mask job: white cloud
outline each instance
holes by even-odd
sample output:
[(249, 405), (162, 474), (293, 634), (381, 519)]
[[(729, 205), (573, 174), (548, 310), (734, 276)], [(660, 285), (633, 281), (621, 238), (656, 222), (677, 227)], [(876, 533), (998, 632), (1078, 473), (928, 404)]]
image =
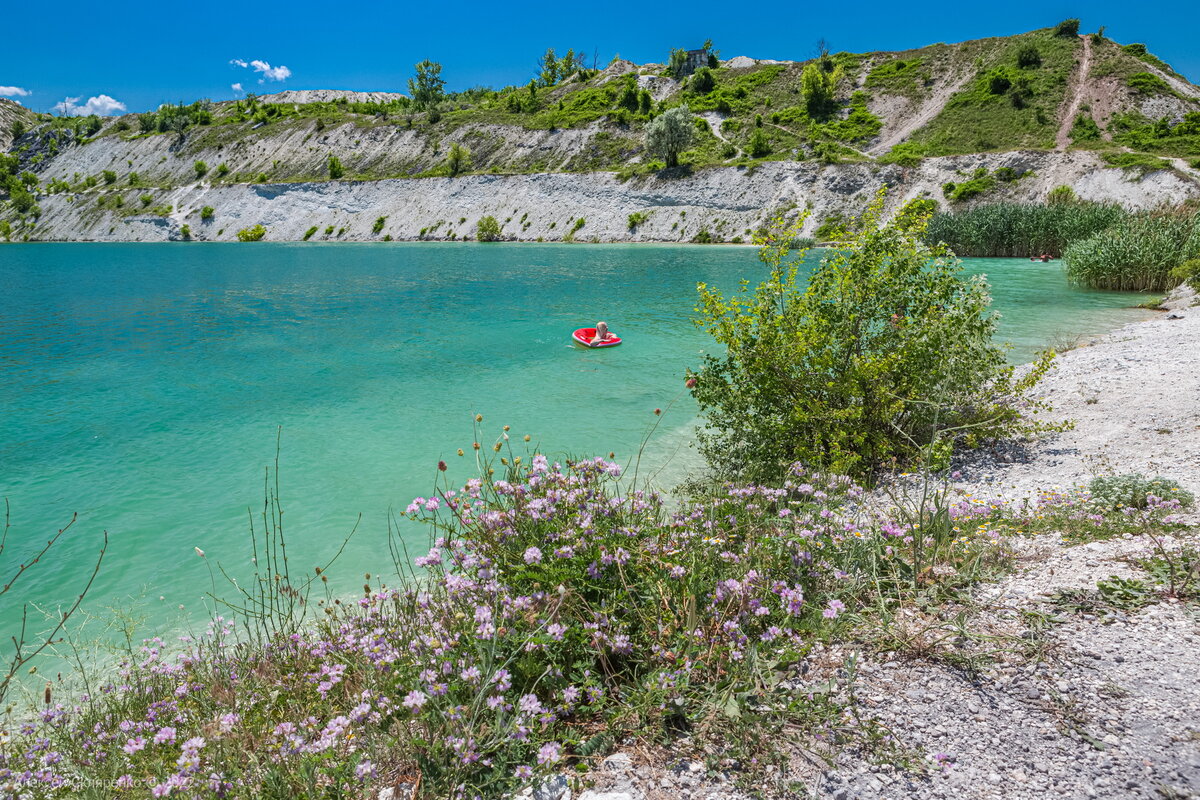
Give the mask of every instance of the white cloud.
[(78, 105), (79, 97), (67, 98), (53, 107), (55, 111), (68, 116), (85, 116), (90, 115), (109, 116), (126, 111), (126, 105), (105, 94), (89, 98), (83, 105)]
[(272, 67), (269, 63), (259, 60), (254, 60), (249, 64), (254, 70), (263, 74), (265, 79), (275, 81), (283, 81), (292, 75), (291, 71), (287, 66)]
[(236, 93), (244, 93), (243, 87), (241, 83), (235, 83), (231, 85), (231, 89)]
[(260, 60), (254, 60), (247, 62), (241, 59), (232, 59), (229, 64), (243, 68), (250, 68), (263, 76), (257, 81), (260, 85), (268, 81), (283, 81), (291, 77), (292, 71), (286, 66), (273, 67), (270, 63)]
[(20, 87), (12, 86), (0, 86), (0, 96), (7, 97), (24, 97), (29, 96), (31, 92)]

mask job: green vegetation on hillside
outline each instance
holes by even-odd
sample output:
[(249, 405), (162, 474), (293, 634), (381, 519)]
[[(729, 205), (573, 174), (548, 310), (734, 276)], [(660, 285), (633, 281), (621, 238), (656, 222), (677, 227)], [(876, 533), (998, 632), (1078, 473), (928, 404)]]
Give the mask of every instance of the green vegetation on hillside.
[[(67, 149), (100, 137), (176, 136), (162, 169), (139, 162), (140, 185), (166, 189), (199, 179), (217, 183), (254, 183), (489, 174), (613, 171), (625, 178), (642, 177), (676, 164), (686, 171), (722, 165), (753, 167), (760, 161), (873, 162), (913, 167), (924, 157), (1054, 146), (1069, 83), (1084, 44), (1070, 19), (1061, 25), (1016, 36), (936, 45), (899, 53), (821, 53), (805, 62), (723, 67), (708, 42), (709, 62), (693, 72), (640, 68), (617, 59), (605, 73), (586, 68), (578, 53), (545, 50), (526, 84), (448, 92), (441, 64), (426, 60), (415, 66), (409, 96), (375, 101), (280, 102), (251, 94), (236, 102), (166, 105), (153, 112), (105, 121), (98, 117), (40, 118), (20, 144), (21, 168), (39, 172)], [(1075, 147), (1194, 159), (1200, 157), (1200, 137), (1195, 133), (1200, 106), (1142, 46), (1116, 44), (1100, 35), (1092, 37), (1092, 80), (1114, 75), (1122, 84), (1111, 117), (1084, 104), (1068, 128)], [(949, 95), (944, 108), (884, 155), (873, 148), (884, 128)], [(685, 105), (698, 118), (684, 147), (663, 150), (660, 137), (663, 115)], [(57, 177), (47, 182), (47, 191), (88, 190), (90, 176)], [(268, 165), (251, 156), (259, 139), (283, 152)], [(985, 193), (989, 187), (968, 177), (954, 199)], [(1161, 112), (1143, 101), (1150, 96), (1165, 104)], [(365, 141), (395, 143), (394, 147), (365, 146)], [(1141, 116), (1152, 107), (1161, 120)], [(185, 173), (174, 158), (196, 168)]]
[[(998, 40), (987, 40), (991, 46), (983, 47), (971, 69), (975, 72), (965, 87), (951, 98), (944, 109), (931, 123), (915, 133), (911, 141), (920, 145), (924, 155), (945, 155), (1025, 148), (1052, 148), (1057, 127), (1057, 116), (1081, 44), (1078, 39), (1055, 35), (1051, 29)], [(1037, 60), (1030, 59), (1031, 48), (1037, 52)]]

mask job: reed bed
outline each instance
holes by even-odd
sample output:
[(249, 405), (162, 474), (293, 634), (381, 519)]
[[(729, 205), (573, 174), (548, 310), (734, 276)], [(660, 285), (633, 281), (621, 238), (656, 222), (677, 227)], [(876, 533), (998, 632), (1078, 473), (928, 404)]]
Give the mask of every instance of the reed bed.
[(1179, 283), (1179, 277), (1171, 273), (1183, 262), (1200, 255), (1200, 214), (1194, 209), (1179, 209), (1171, 211), (1149, 212), (1130, 215), (1107, 229), (1069, 245), (1064, 254), (1068, 277), (1072, 282), (1093, 288), (1132, 291), (1165, 291)]
[(1047, 205), (1003, 203), (983, 206), (959, 213), (939, 213), (932, 216), (925, 238), (929, 244), (946, 243), (957, 255), (971, 257), (1027, 257), (1048, 254), (1060, 257), (1070, 244), (1098, 233), (1129, 217), (1131, 213), (1117, 205), (1082, 203)]

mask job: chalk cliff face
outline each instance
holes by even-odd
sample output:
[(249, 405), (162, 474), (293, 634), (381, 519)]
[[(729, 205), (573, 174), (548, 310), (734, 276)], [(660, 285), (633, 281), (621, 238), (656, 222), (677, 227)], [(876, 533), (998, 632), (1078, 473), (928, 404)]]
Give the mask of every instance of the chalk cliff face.
[(0, 98), (0, 152), (4, 152), (11, 146), (13, 139), (13, 125), (19, 121), (27, 127), (31, 127), (37, 123), (36, 115), (18, 103), (4, 98)]
[[(52, 195), (40, 199), (44, 213), (31, 232), (37, 240), (160, 241), (183, 239), (183, 226), (196, 241), (231, 241), (239, 230), (261, 223), (267, 229), (266, 240), (359, 241), (474, 238), (477, 221), (486, 214), (499, 220), (505, 238), (517, 240), (632, 241), (689, 242), (705, 231), (713, 241), (750, 241), (750, 233), (776, 214), (811, 209), (804, 231), (811, 234), (828, 215), (858, 213), (881, 186), (887, 186), (889, 207), (925, 195), (941, 199), (943, 184), (981, 168), (1032, 171), (1032, 176), (1004, 185), (991, 199), (1040, 200), (1057, 185), (1073, 185), (1082, 198), (1145, 207), (1200, 196), (1200, 186), (1177, 171), (1158, 171), (1137, 180), (1121, 170), (1106, 168), (1092, 153), (1017, 153), (925, 159), (917, 168), (865, 164), (826, 166), (771, 161), (755, 169), (713, 168), (682, 178), (651, 177), (622, 181), (610, 173), (495, 176), (214, 186), (195, 184), (153, 193), (152, 206), (142, 210), (143, 189)], [(630, 214), (646, 214), (645, 221), (631, 227)], [(201, 219), (202, 208), (212, 207), (211, 219)], [(114, 209), (112, 198), (120, 196), (124, 205)]]
[[(552, 86), (461, 93), (432, 109), (417, 109), (400, 93), (296, 89), (236, 102), (195, 104), (185, 122), (151, 113), (88, 122), (37, 117), (15, 104), (0, 100), (0, 137), (11, 136), (12, 120), (24, 118), (32, 128), (4, 146), (40, 182), (33, 189), (40, 214), (18, 214), (0, 199), (0, 218), (10, 222), (15, 240), (229, 240), (242, 228), (262, 224), (268, 240), (459, 239), (473, 237), (478, 218), (489, 214), (502, 223), (505, 239), (632, 241), (748, 240), (749, 232), (779, 212), (811, 211), (805, 230), (812, 233), (827, 217), (856, 212), (885, 184), (891, 206), (916, 197), (930, 197), (946, 208), (1008, 200), (1041, 200), (1056, 186), (1069, 185), (1082, 197), (1143, 208), (1200, 196), (1200, 162), (1153, 126), (1200, 126), (1200, 90), (1138, 46), (1124, 47), (1101, 37), (1061, 36), (1046, 30), (896, 53), (836, 54), (813, 64), (734, 57), (712, 72), (711, 82), (671, 78), (661, 66), (616, 61), (603, 71), (582, 73)], [(647, 125), (663, 109), (683, 103), (695, 113), (695, 136), (682, 170), (658, 172), (644, 144)], [(834, 94), (822, 112), (812, 110), (801, 79), (805, 67), (827, 70)], [(984, 192), (952, 206), (942, 187), (1006, 169)], [(1111, 167), (1115, 156), (1139, 149), (1141, 161), (1124, 171)], [(647, 218), (630, 226), (634, 212)]]

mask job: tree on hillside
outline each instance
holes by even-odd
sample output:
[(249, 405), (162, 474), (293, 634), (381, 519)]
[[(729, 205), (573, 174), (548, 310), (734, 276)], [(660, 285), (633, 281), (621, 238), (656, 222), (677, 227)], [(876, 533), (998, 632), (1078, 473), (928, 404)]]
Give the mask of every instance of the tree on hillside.
[(582, 54), (576, 54), (573, 48), (569, 49), (563, 57), (559, 58), (553, 48), (548, 48), (545, 53), (538, 62), (538, 74), (537, 81), (541, 86), (549, 87), (569, 78), (584, 69), (584, 58)]
[(647, 128), (646, 139), (646, 147), (653, 154), (663, 158), (668, 168), (678, 166), (678, 154), (691, 145), (695, 131), (691, 113), (685, 104), (671, 109), (653, 120)]
[(814, 62), (805, 66), (801, 78), (801, 91), (809, 117), (819, 119), (829, 115), (836, 107), (836, 88), (844, 74), (839, 66), (828, 72)]
[(458, 143), (454, 143), (449, 151), (446, 164), (450, 177), (456, 177), (464, 171), (469, 168), (471, 158), (469, 150)]
[(443, 99), (445, 80), (441, 78), (442, 65), (427, 59), (415, 65), (416, 75), (408, 81), (409, 93), (416, 108), (423, 110), (433, 107)]
[(559, 60), (555, 51), (553, 48), (548, 48), (538, 63), (539, 71), (537, 81), (543, 86), (552, 86), (558, 83), (559, 79)]
[(671, 50), (668, 62), (668, 71), (671, 76), (677, 78), (681, 77), (686, 69), (687, 59), (686, 51), (680, 48), (675, 48)]

